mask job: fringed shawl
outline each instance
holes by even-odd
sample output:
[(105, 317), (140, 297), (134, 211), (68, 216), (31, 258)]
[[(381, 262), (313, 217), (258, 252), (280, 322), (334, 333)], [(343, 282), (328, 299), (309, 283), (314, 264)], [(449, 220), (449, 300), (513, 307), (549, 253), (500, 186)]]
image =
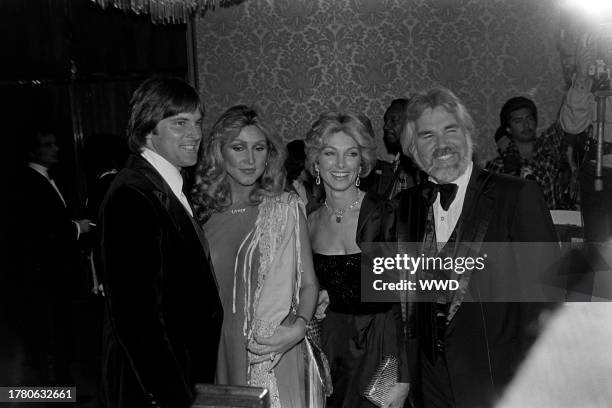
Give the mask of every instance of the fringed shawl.
[[(245, 318), (243, 330), (250, 344), (254, 345), (253, 336), (264, 337), (271, 336), (284, 319), (292, 312), (299, 301), (302, 268), (300, 254), (299, 212), (305, 213), (304, 205), (297, 195), (292, 193), (284, 193), (276, 197), (266, 197), (258, 206), (259, 213), (253, 229), (247, 235), (241, 245), (238, 254), (246, 247), (244, 264), (240, 272), (237, 259), (234, 270), (233, 308), (235, 313), (236, 279), (242, 278), (245, 286), (244, 314)], [(275, 374), (270, 369), (271, 360), (270, 355), (261, 356), (248, 352), (249, 371), (247, 376), (249, 385), (269, 388), (273, 408), (280, 408), (279, 394)], [(259, 251), (259, 269), (254, 271), (252, 267), (253, 256)], [(257, 286), (252, 296), (251, 282), (254, 273), (257, 273)]]

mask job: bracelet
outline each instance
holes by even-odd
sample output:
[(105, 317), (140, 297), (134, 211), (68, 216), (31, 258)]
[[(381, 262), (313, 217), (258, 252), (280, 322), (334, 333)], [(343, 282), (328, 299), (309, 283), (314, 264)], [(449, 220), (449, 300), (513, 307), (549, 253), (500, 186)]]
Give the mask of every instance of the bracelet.
[(308, 325), (309, 324), (309, 320), (304, 317), (304, 316), (298, 314), (297, 316), (296, 314), (296, 320), (298, 319), (302, 319), (304, 321), (305, 325)]

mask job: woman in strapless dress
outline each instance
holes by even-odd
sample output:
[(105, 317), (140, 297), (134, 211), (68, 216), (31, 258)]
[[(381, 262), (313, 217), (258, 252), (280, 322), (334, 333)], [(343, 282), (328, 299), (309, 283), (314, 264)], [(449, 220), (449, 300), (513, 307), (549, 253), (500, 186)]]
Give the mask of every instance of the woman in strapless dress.
[[(374, 141), (356, 115), (324, 114), (314, 123), (305, 140), (308, 163), (316, 183), (323, 186), (326, 198), (323, 205), (309, 216), (308, 222), (315, 270), (321, 288), (316, 316), (322, 319), (322, 345), (330, 364), (333, 387), (333, 393), (327, 400), (327, 408), (375, 407), (373, 403), (364, 397), (364, 392), (378, 367), (386, 356), (393, 355), (403, 362), (405, 351), (399, 349), (396, 334), (400, 324), (395, 310), (390, 303), (371, 303), (361, 302), (361, 255), (360, 242), (384, 241), (384, 213), (389, 207), (386, 201), (372, 194), (365, 194), (358, 189), (360, 177), (365, 177), (376, 163)], [(384, 407), (402, 407), (408, 392), (408, 383), (398, 383), (387, 397)]]

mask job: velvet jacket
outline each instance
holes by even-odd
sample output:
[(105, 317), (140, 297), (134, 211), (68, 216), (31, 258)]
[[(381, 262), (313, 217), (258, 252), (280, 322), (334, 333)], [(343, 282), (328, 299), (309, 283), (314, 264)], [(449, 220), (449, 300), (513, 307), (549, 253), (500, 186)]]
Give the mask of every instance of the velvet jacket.
[[(448, 368), (450, 383), (457, 407), (489, 407), (511, 379), (518, 364), (533, 341), (535, 333), (531, 331), (540, 311), (550, 304), (522, 302), (490, 302), (478, 301), (482, 294), (517, 289), (512, 286), (516, 283), (521, 260), (508, 255), (511, 245), (493, 245), (487, 247), (489, 259), (515, 259), (511, 262), (471, 274), (466, 293), (473, 300), (461, 303), (446, 327), (444, 335), (444, 354)], [(489, 242), (557, 242), (555, 230), (542, 193), (534, 182), (487, 172), (474, 166), (468, 185), (462, 211), (456, 227), (456, 239), (458, 243)], [(397, 242), (422, 242), (425, 234), (428, 207), (421, 195), (422, 184), (401, 193), (396, 197), (395, 230)], [(423, 303), (414, 304), (409, 324), (413, 336), (408, 342), (413, 389), (418, 395), (420, 382), (420, 359), (425, 358), (424, 350), (433, 346), (423, 329), (425, 320), (432, 316), (424, 313)], [(482, 256), (482, 249), (461, 245), (453, 256)], [(555, 258), (558, 249), (554, 244), (545, 248), (552, 253), (542, 254), (542, 260)]]
[(103, 344), (103, 390), (108, 408), (148, 406), (175, 407), (189, 407), (194, 397), (195, 383), (213, 383), (216, 365), (217, 351), (223, 313), (206, 241), (203, 233), (160, 175), (146, 160), (139, 156), (131, 156), (125, 167), (115, 178), (104, 200), (100, 214), (103, 271), (102, 275), (106, 299), (105, 334)]

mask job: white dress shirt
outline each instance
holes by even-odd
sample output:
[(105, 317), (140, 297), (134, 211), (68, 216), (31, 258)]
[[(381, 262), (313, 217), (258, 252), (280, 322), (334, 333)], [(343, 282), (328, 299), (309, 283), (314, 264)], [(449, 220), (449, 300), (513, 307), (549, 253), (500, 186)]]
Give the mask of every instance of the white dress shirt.
[[(440, 204), (440, 194), (437, 196), (433, 206), (435, 225), (436, 239), (439, 244), (446, 244), (456, 226), (458, 220), (461, 215), (468, 183), (473, 169), (473, 163), (470, 161), (464, 173), (451, 183), (457, 184), (458, 188), (456, 195), (446, 212)], [(429, 177), (430, 182), (437, 183), (435, 180)]]
[(183, 205), (189, 215), (194, 216), (190, 205), (182, 190), (183, 184), (183, 178), (178, 169), (162, 156), (152, 150), (145, 147), (141, 152), (141, 156), (151, 164), (160, 174), (164, 180), (170, 187), (172, 191)]

